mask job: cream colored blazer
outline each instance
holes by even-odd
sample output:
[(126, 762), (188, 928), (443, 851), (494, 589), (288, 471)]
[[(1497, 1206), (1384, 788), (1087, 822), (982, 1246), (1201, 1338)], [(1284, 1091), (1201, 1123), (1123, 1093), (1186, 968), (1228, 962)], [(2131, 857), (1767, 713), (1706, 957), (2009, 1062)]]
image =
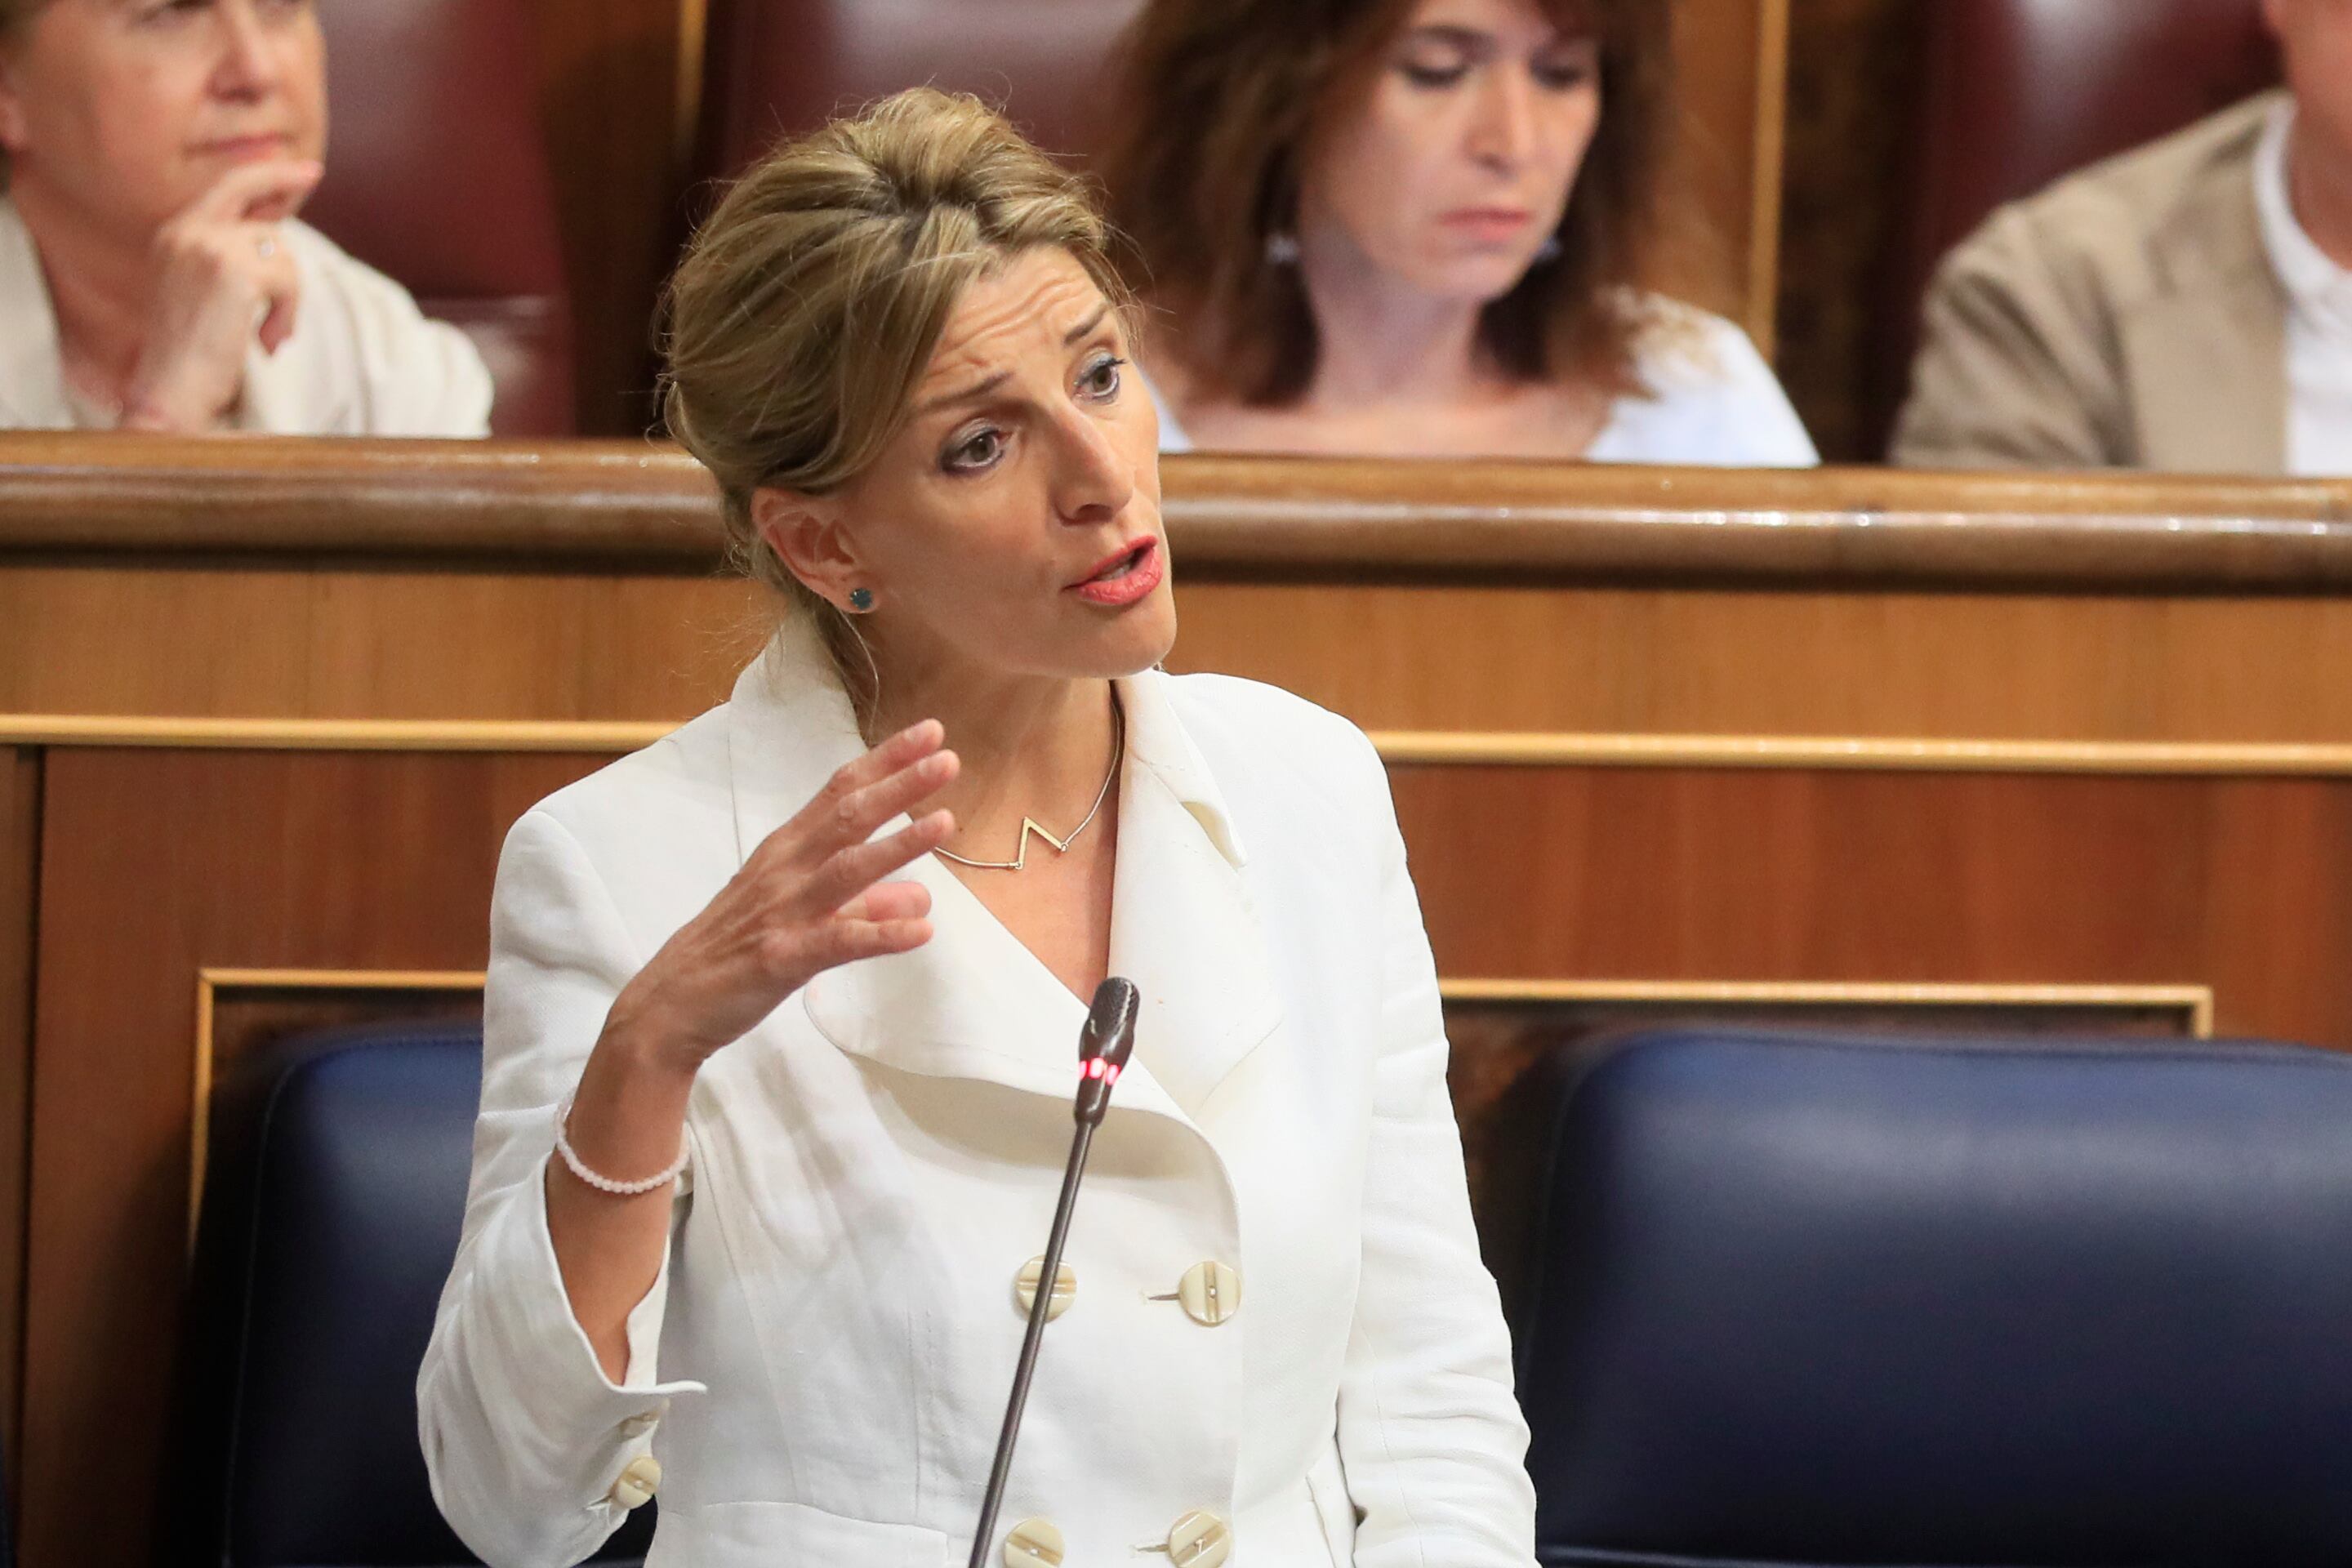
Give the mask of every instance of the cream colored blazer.
[[(352, 258), (315, 229), (289, 220), (278, 226), (301, 276), (302, 290), (293, 333), (273, 355), (251, 346), (235, 426), (245, 432), (290, 435), (470, 437), (487, 437), (494, 391), (490, 374), (471, 342), (453, 325), (425, 318), (405, 288)], [(63, 379), (58, 326), (41, 260), (30, 233), (13, 204), (0, 196), (0, 428), (71, 429), (85, 422)]]
[[(828, 972), (704, 1068), (688, 1115), (689, 1176), (662, 1278), (632, 1319), (629, 1373), (608, 1383), (568, 1309), (546, 1228), (543, 1185), (556, 1103), (575, 1081), (616, 991), (861, 744), (842, 690), (806, 633), (787, 632), (712, 713), (541, 804), (511, 830), (495, 884), (482, 1102), (465, 1233), (418, 1384), (422, 1440), (439, 1504), (467, 1544), (499, 1568), (574, 1563), (622, 1521), (625, 1502), (658, 1484), (656, 1568), (954, 1568), (965, 1561), (1024, 1324), (1015, 1277), (1042, 1250), (1068, 1146), (1082, 1005), (936, 862), (913, 869), (934, 893), (936, 939), (917, 952)], [(1074, 1565), (1168, 1563), (1171, 1532), (1246, 1568), (1529, 1568), (1534, 1510), (1503, 1321), (1471, 1227), (1433, 966), (1378, 756), (1352, 725), (1280, 690), (1233, 679), (1149, 673), (1118, 683), (1128, 719), (1110, 958), (1144, 997), (1135, 1058), (1097, 1142), (1067, 1248), (1076, 1292), (1048, 1331), (999, 1533), (1041, 1521)], [(1201, 1321), (1175, 1296), (1200, 1264), (1230, 1268), (1224, 1321)]]
[(1925, 306), (1925, 335), (1892, 449), (1895, 461), (1915, 466), (2116, 467), (2274, 476), (2285, 470), (2288, 398), (2285, 350), (2288, 301), (2262, 237), (2253, 176), (2254, 155), (2278, 93), (2263, 94), (2166, 139), (2062, 180), (2042, 194), (2001, 208), (1943, 262)]

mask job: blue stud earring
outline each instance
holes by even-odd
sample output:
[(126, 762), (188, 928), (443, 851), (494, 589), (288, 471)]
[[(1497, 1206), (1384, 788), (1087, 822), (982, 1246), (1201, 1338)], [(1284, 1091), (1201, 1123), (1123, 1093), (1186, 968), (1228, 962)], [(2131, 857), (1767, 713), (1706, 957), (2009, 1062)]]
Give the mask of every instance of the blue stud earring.
[(874, 595), (870, 589), (860, 585), (852, 589), (849, 595), (850, 605), (855, 612), (863, 613), (871, 611), (875, 604)]

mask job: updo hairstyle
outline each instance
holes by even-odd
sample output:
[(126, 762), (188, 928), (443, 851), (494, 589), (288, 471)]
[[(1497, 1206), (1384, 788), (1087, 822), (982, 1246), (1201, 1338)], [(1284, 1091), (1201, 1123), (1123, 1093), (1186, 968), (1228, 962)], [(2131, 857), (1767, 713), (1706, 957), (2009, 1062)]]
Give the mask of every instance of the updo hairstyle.
[(753, 530), (751, 494), (767, 486), (823, 497), (861, 475), (904, 428), (917, 387), (956, 300), (970, 283), (1040, 246), (1067, 250), (1118, 310), (1129, 301), (1109, 259), (1107, 227), (1083, 179), (1051, 160), (979, 99), (925, 88), (905, 90), (769, 153), (735, 183), (693, 239), (669, 286), (663, 412), (669, 432), (718, 479), (731, 555), (739, 569), (819, 619), (838, 666), (855, 637), (839, 611), (796, 580)]

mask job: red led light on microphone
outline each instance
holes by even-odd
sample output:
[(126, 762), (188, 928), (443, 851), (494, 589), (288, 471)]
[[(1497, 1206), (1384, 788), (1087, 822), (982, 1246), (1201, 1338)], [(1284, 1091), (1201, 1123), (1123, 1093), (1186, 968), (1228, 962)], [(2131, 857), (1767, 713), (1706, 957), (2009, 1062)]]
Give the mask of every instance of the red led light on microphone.
[(1105, 1076), (1106, 1065), (1102, 1058), (1097, 1057), (1089, 1059), (1084, 1064), (1083, 1076), (1088, 1079), (1100, 1079)]

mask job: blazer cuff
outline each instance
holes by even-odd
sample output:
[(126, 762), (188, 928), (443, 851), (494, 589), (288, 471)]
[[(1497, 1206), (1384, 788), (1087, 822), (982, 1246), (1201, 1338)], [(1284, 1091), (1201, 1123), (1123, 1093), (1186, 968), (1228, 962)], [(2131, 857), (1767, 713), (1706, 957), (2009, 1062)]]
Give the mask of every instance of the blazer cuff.
[(707, 1392), (706, 1384), (691, 1380), (657, 1381), (656, 1363), (669, 1266), (667, 1251), (655, 1284), (628, 1318), (629, 1367), (618, 1384), (605, 1374), (588, 1336), (573, 1314), (551, 1240), (546, 1208), (547, 1157), (533, 1164), (520, 1198), (482, 1237), (483, 1254), (473, 1266), (476, 1281), (499, 1283), (478, 1294), (485, 1324), (509, 1395), (530, 1413), (530, 1422), (554, 1450), (596, 1453), (601, 1491), (634, 1457), (648, 1448), (650, 1435), (673, 1397)]

